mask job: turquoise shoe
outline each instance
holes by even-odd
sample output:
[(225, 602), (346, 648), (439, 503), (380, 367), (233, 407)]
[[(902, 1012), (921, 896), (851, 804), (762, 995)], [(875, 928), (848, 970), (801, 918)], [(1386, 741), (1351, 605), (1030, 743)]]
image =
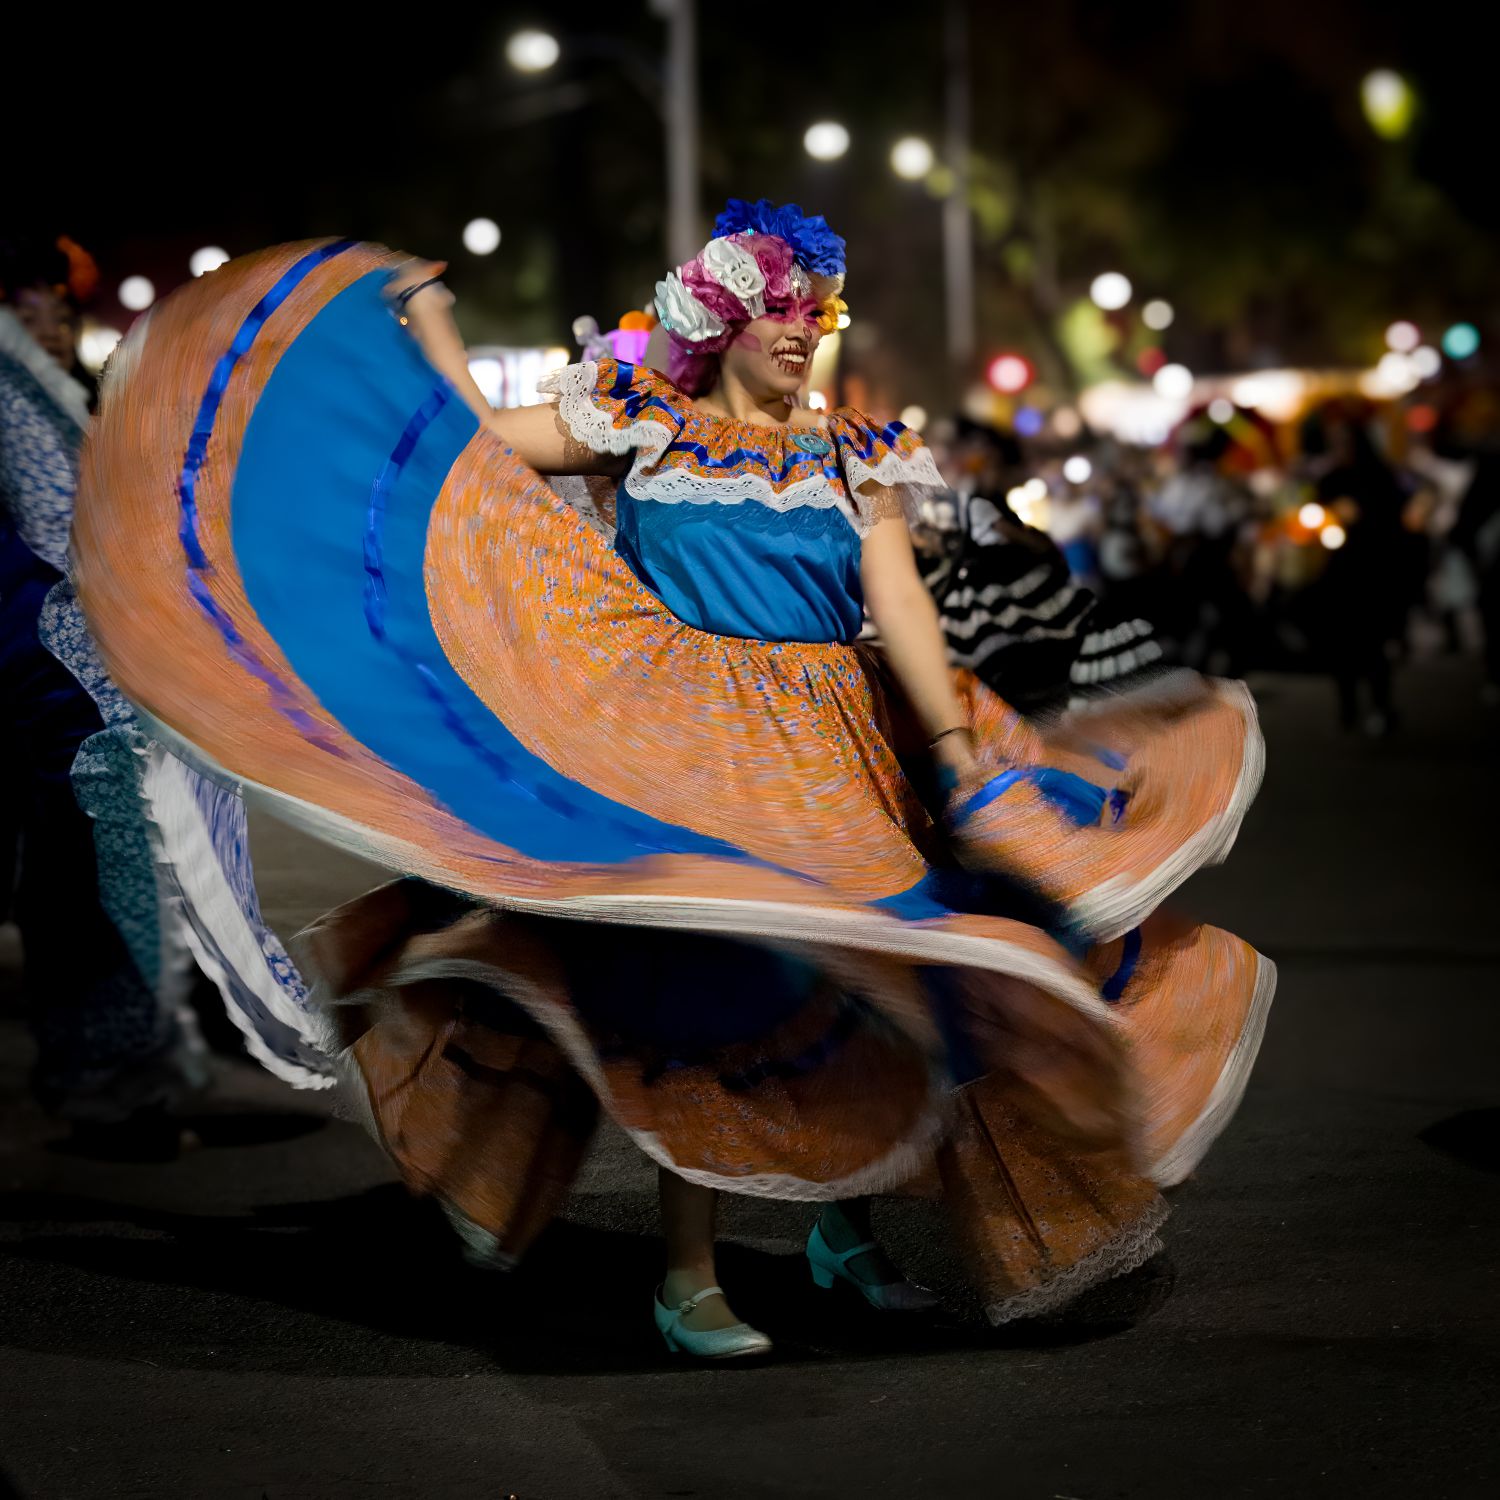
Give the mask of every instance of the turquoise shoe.
[(856, 1288), (870, 1305), (880, 1310), (905, 1311), (928, 1311), (940, 1306), (940, 1299), (928, 1289), (904, 1279), (892, 1283), (876, 1285), (867, 1283), (850, 1270), (849, 1264), (862, 1254), (879, 1248), (875, 1241), (867, 1241), (841, 1253), (833, 1251), (823, 1238), (820, 1221), (815, 1223), (809, 1237), (806, 1250), (813, 1280), (820, 1288), (831, 1289), (836, 1279), (842, 1279)]
[(683, 1352), (701, 1359), (718, 1360), (767, 1354), (773, 1349), (772, 1340), (743, 1321), (725, 1328), (698, 1331), (683, 1326), (682, 1319), (696, 1309), (701, 1302), (711, 1296), (724, 1296), (721, 1287), (711, 1286), (700, 1291), (673, 1309), (662, 1303), (660, 1286), (653, 1300), (656, 1324), (670, 1352)]

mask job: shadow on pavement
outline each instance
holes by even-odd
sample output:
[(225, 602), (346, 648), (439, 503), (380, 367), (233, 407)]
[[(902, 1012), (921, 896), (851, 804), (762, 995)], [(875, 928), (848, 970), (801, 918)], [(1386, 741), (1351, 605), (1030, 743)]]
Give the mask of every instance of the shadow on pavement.
[(1472, 1168), (1491, 1173), (1500, 1172), (1500, 1107), (1462, 1111), (1437, 1122), (1420, 1133), (1419, 1138), (1425, 1144)]
[[(355, 1375), (463, 1375), (498, 1366), (515, 1374), (598, 1375), (666, 1367), (646, 1302), (661, 1270), (656, 1237), (559, 1221), (547, 1230), (519, 1270), (500, 1274), (465, 1266), (438, 1211), (393, 1184), (345, 1198), (265, 1206), (245, 1214), (210, 1216), (38, 1192), (12, 1193), (0, 1205), (0, 1221), (48, 1228), (4, 1249), (14, 1274), (24, 1262), (28, 1296), (9, 1295), (0, 1325), (4, 1343), (55, 1352), (177, 1367)], [(730, 1242), (721, 1249), (721, 1271), (741, 1314), (773, 1334), (782, 1360), (884, 1358), (987, 1348), (1071, 1345), (1119, 1335), (1154, 1313), (1170, 1294), (1174, 1274), (1164, 1257), (1083, 1297), (1062, 1317), (1008, 1325), (998, 1332), (963, 1312), (908, 1318), (870, 1311), (852, 1289), (816, 1290), (799, 1255), (774, 1254)], [(296, 1314), (267, 1316), (267, 1302)]]

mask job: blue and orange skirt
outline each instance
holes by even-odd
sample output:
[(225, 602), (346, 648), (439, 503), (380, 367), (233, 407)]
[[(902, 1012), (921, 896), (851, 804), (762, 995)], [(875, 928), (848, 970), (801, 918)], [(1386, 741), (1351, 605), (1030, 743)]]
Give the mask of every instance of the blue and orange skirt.
[(505, 1265), (522, 1253), (564, 1196), (601, 1106), (655, 1159), (687, 1179), (737, 1192), (810, 1201), (940, 1182), (993, 1319), (1041, 1311), (1153, 1253), (1165, 1187), (1189, 1173), (1240, 1099), (1274, 984), (1272, 966), (1228, 933), (1178, 922), (1156, 908), (1195, 868), (1226, 853), (1260, 778), (1261, 746), (1251, 701), (1241, 686), (1180, 681), (1040, 729), (964, 675), (959, 681), (991, 777), (948, 829), (933, 820), (902, 766), (902, 727), (875, 660), (859, 647), (724, 639), (686, 627), (635, 579), (602, 537), (472, 416), (391, 316), (382, 289), (395, 259), (376, 246), (330, 242), (279, 248), (227, 265), (163, 301), (118, 351), (87, 457), (74, 534), (79, 592), (111, 672), (164, 744), (249, 797), (406, 877), (330, 914), (301, 940), (311, 988), (306, 1031), (350, 1082), (408, 1182), (440, 1199), (475, 1251)]

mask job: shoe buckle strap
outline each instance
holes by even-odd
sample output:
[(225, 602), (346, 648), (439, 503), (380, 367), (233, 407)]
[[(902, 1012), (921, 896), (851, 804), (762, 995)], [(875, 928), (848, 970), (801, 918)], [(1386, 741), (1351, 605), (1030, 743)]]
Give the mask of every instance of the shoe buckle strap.
[(679, 1318), (684, 1317), (696, 1310), (700, 1303), (708, 1298), (717, 1295), (723, 1297), (724, 1293), (719, 1286), (712, 1286), (701, 1290), (678, 1305), (677, 1313)]

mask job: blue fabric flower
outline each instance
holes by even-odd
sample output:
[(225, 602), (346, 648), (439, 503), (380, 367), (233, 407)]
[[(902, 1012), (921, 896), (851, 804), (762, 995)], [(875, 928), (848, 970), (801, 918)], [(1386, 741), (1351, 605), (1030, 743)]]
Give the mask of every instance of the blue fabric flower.
[(752, 203), (741, 199), (731, 199), (716, 220), (713, 232), (715, 238), (746, 232), (758, 233), (781, 238), (792, 247), (796, 260), (814, 274), (833, 276), (845, 273), (845, 240), (831, 230), (824, 216), (805, 216), (797, 204), (775, 205), (767, 198)]

